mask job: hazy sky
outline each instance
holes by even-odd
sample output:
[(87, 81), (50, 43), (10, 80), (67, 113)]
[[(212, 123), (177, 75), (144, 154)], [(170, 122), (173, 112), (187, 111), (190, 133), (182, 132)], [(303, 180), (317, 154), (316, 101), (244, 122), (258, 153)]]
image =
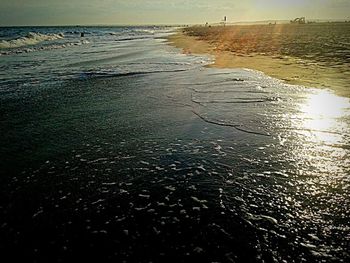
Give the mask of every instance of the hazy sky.
[(218, 22), (225, 14), (230, 22), (245, 21), (251, 21), (275, 19), (291, 19), (295, 17), (305, 16), (306, 18), (335, 19), (350, 19), (350, 0), (0, 0), (0, 25), (50, 25), (103, 24), (184, 24), (212, 22)]

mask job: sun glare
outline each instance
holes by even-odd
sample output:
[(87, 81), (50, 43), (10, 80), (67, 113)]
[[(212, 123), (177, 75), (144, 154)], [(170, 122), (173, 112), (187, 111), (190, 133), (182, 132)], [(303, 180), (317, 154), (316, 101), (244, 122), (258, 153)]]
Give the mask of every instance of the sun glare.
[(316, 141), (326, 143), (328, 144), (341, 143), (343, 137), (339, 134), (344, 134), (344, 131), (349, 130), (348, 124), (343, 119), (350, 114), (350, 101), (348, 98), (340, 97), (326, 90), (321, 90), (316, 93), (309, 95), (306, 102), (300, 108), (302, 123), (300, 128), (304, 131), (303, 133), (308, 135), (311, 141)]

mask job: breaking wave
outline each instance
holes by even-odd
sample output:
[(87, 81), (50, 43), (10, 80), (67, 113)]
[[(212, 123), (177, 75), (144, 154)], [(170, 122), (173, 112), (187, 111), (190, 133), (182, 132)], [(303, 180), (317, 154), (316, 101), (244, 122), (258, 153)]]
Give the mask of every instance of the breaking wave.
[(24, 46), (35, 45), (42, 42), (47, 41), (51, 41), (64, 38), (64, 36), (62, 33), (56, 34), (45, 34), (29, 32), (26, 36), (11, 40), (4, 40), (0, 41), (0, 49), (6, 49), (23, 47)]
[(53, 45), (30, 47), (14, 48), (10, 50), (8, 50), (0, 51), (0, 56), (5, 55), (10, 55), (17, 54), (28, 53), (37, 51), (48, 50), (52, 50), (59, 49), (76, 46), (80, 46), (85, 44), (89, 44), (90, 42), (87, 40), (82, 40), (78, 42), (73, 42), (61, 44), (53, 44)]

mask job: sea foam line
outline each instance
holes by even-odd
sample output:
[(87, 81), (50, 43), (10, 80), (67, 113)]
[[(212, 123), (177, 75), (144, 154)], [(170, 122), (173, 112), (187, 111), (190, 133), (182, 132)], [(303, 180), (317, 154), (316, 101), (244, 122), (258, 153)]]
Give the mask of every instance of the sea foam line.
[(62, 33), (56, 34), (47, 34), (35, 33), (31, 32), (27, 34), (27, 36), (11, 40), (4, 40), (0, 41), (0, 49), (5, 49), (16, 48), (31, 45), (35, 45), (44, 41), (51, 41), (64, 38), (64, 36)]

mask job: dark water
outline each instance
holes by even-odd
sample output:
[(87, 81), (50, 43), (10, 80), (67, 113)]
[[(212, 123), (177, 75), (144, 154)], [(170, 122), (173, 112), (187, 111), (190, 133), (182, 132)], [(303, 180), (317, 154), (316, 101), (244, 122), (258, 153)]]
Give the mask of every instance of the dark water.
[[(65, 262), (74, 260), (128, 262), (301, 262), (345, 262), (349, 261), (350, 217), (349, 99), (337, 96), (327, 90), (310, 89), (284, 84), (255, 71), (243, 70), (220, 70), (205, 68), (208, 58), (181, 55), (179, 51), (166, 45), (155, 29), (148, 39), (113, 41), (111, 34), (90, 35), (89, 44), (23, 53), (13, 53), (2, 56), (0, 65), (8, 70), (1, 82), (1, 148), (0, 244), (2, 255), (28, 262)], [(46, 58), (40, 66), (31, 68), (24, 77), (13, 74), (13, 62), (21, 66), (24, 60), (32, 61), (37, 57)], [(58, 60), (66, 55), (72, 59)], [(32, 82), (34, 75), (41, 76)]]

